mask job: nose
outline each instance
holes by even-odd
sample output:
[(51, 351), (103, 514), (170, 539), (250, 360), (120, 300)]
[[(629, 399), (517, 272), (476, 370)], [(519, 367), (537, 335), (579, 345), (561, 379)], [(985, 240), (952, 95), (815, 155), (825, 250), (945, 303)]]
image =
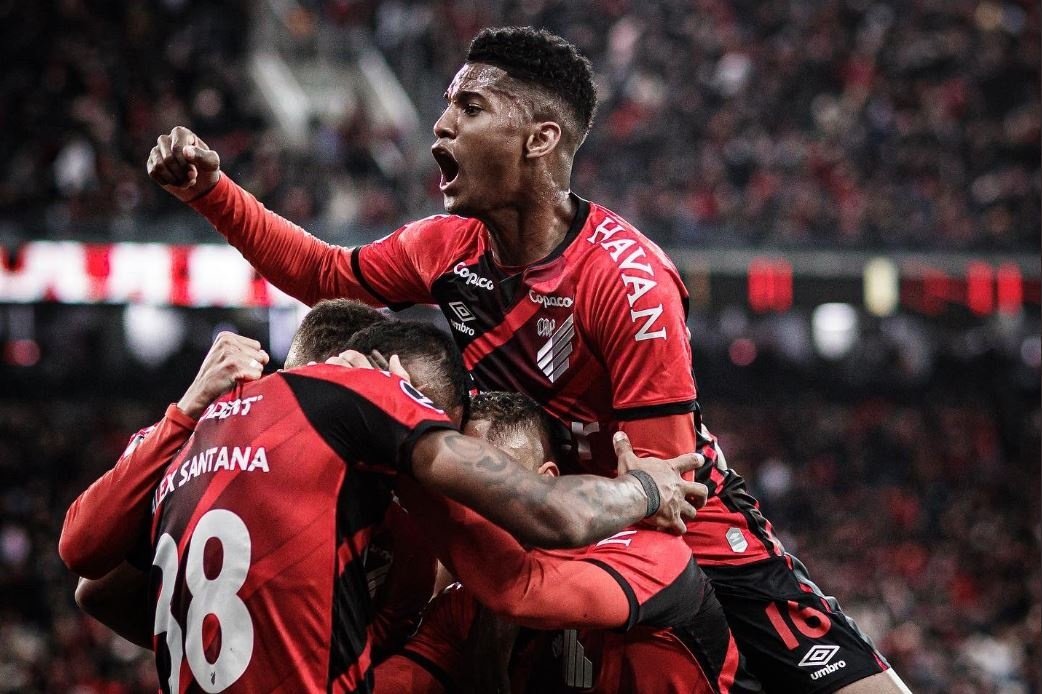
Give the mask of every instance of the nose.
[(452, 114), (452, 107), (448, 106), (443, 112), (434, 125), (433, 130), (435, 137), (440, 139), (445, 138), (451, 139), (455, 136), (454, 121)]

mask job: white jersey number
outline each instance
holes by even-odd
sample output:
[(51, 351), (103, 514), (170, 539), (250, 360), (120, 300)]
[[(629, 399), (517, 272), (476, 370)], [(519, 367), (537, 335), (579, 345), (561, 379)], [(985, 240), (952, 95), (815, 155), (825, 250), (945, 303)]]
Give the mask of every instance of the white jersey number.
[[(239, 679), (245, 671), (252, 657), (254, 642), (254, 630), (250, 614), (238, 594), (245, 582), (251, 561), (251, 540), (247, 527), (239, 516), (228, 510), (214, 509), (201, 516), (191, 538), (185, 564), (185, 583), (192, 596), (187, 612), (184, 634), (170, 609), (178, 570), (177, 544), (170, 534), (164, 534), (159, 539), (153, 564), (164, 574), (156, 609), (153, 634), (165, 634), (171, 662), (169, 689), (174, 694), (179, 692), (179, 675), (182, 659), (186, 657), (193, 677), (203, 690), (210, 693), (223, 691)], [(221, 646), (217, 659), (212, 663), (207, 659), (203, 637), (204, 619), (211, 614), (219, 624)], [(210, 540), (216, 541), (223, 557), (220, 570), (213, 578), (206, 575), (203, 565), (205, 549)]]

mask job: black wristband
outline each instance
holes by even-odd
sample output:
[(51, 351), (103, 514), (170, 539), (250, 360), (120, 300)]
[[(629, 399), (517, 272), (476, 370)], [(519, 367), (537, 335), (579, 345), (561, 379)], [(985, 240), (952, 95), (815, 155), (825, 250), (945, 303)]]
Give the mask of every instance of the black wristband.
[(630, 470), (626, 474), (631, 475), (639, 481), (647, 496), (647, 511), (645, 518), (652, 516), (659, 510), (661, 501), (657, 486), (650, 474), (641, 470)]

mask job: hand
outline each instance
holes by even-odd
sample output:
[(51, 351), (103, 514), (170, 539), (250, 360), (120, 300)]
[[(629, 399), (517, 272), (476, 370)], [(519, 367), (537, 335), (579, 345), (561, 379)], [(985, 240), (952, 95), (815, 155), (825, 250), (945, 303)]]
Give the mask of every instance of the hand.
[(167, 135), (161, 135), (150, 153), (146, 166), (149, 176), (170, 193), (185, 203), (202, 196), (216, 185), (220, 177), (220, 157), (203, 140), (185, 127), (177, 126)]
[(372, 350), (368, 357), (355, 350), (346, 350), (338, 355), (327, 359), (325, 363), (352, 368), (380, 369), (398, 376), (411, 384), (411, 377), (402, 365), (398, 355), (392, 355), (389, 361), (377, 350)]
[(270, 360), (258, 341), (228, 332), (220, 332), (205, 358), (194, 380), (178, 403), (178, 409), (196, 420), (213, 401), (233, 388), (238, 382), (258, 380), (262, 375), (264, 365)]
[(703, 465), (705, 459), (697, 453), (684, 454), (669, 460), (664, 460), (652, 457), (641, 458), (636, 455), (626, 434), (620, 431), (615, 434), (613, 441), (618, 461), (618, 472), (620, 476), (632, 470), (640, 470), (649, 474), (657, 486), (660, 498), (660, 505), (656, 513), (646, 520), (654, 527), (678, 534), (686, 533), (686, 522), (695, 519), (697, 509), (705, 505), (708, 495), (708, 488), (703, 484), (683, 479), (682, 474), (697, 469)]

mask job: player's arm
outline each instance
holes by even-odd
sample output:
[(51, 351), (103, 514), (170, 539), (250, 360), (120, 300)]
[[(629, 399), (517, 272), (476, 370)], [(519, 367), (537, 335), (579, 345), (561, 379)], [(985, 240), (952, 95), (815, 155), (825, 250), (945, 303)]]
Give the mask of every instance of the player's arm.
[(148, 608), (149, 594), (148, 574), (127, 562), (123, 562), (113, 570), (98, 579), (80, 578), (75, 593), (76, 603), (83, 611), (109, 628), (118, 635), (143, 648), (151, 650), (153, 630), (152, 617)]
[(401, 499), (426, 533), (435, 551), (478, 601), (494, 612), (529, 627), (545, 629), (586, 627), (595, 628), (613, 628), (627, 624), (630, 614), (630, 604), (620, 584), (604, 570), (590, 563), (527, 551), (510, 534), (471, 510), (442, 496), (425, 492), (404, 478), (397, 487)]
[(685, 531), (685, 521), (695, 518), (695, 507), (687, 501), (688, 497), (705, 500), (705, 487), (682, 479), (679, 475), (699, 467), (702, 458), (693, 454), (685, 454), (668, 461), (651, 458), (636, 458), (624, 434), (615, 438), (620, 469), (635, 471), (612, 479), (591, 475), (571, 475), (560, 478), (542, 476), (526, 469), (507, 454), (479, 440), (453, 431), (440, 430), (423, 434), (412, 450), (412, 474), (423, 485), (467, 505), (510, 532), (524, 543), (540, 547), (582, 546), (604, 538), (644, 518), (679, 535)]
[(153, 427), (135, 436), (114, 467), (88, 487), (68, 508), (59, 542), (59, 554), (67, 566), (77, 575), (93, 579), (100, 578), (114, 569), (126, 558), (143, 532), (147, 532), (152, 495), (167, 466), (192, 434), (197, 420), (213, 400), (229, 390), (240, 380), (253, 380), (260, 377), (268, 357), (255, 340), (228, 333), (221, 333), (215, 341), (194, 380), (178, 403), (168, 406), (164, 418)]
[[(686, 290), (672, 264), (655, 246), (638, 243), (624, 249), (633, 268), (622, 272), (615, 264), (602, 262), (583, 278), (585, 291), (576, 305), (585, 325), (591, 326), (591, 344), (609, 370), (612, 387), (612, 405), (621, 428), (630, 438), (637, 454), (669, 457), (683, 451), (697, 450), (693, 414), (696, 404), (696, 392), (692, 369), (692, 352), (686, 320)], [(605, 237), (610, 242), (622, 243), (619, 236)]]
[(146, 163), (149, 175), (166, 190), (204, 216), (267, 280), (286, 293), (309, 305), (323, 299), (350, 298), (376, 305), (395, 303), (421, 303), (430, 300), (428, 289), (412, 269), (409, 255), (392, 239), (367, 247), (367, 261), (380, 267), (369, 282), (363, 278), (359, 250), (330, 245), (316, 238), (298, 226), (271, 211), (220, 171), (220, 156), (187, 128), (177, 126), (169, 134), (160, 136)]

